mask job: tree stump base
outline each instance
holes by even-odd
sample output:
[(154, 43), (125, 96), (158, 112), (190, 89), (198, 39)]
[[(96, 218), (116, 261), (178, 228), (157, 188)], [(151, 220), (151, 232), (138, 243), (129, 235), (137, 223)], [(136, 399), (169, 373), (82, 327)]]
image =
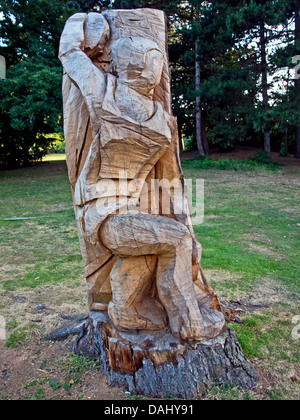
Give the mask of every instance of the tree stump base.
[(169, 397), (190, 399), (200, 397), (206, 387), (218, 384), (219, 385), (228, 384), (233, 387), (240, 387), (244, 389), (251, 389), (256, 386), (257, 380), (256, 373), (243, 354), (235, 335), (231, 329), (225, 329), (223, 334), (216, 339), (203, 343), (191, 343), (183, 342), (176, 338), (167, 330), (151, 333), (140, 332), (132, 333), (125, 333), (116, 330), (106, 313), (96, 312), (91, 312), (90, 317), (70, 349), (77, 354), (81, 354), (99, 361), (102, 374), (108, 377), (108, 385), (121, 387), (134, 394), (158, 398)]

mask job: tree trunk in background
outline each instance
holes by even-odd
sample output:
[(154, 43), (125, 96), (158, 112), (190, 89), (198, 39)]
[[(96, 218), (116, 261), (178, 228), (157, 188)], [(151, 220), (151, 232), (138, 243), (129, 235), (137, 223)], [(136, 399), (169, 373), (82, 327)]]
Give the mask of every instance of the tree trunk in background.
[[(299, 46), (300, 40), (300, 6), (298, 6), (295, 13), (295, 38), (296, 48), (297, 52), (300, 48), (300, 44)], [(297, 127), (296, 125), (295, 140), (295, 156), (296, 158), (300, 158), (300, 125), (298, 125)], [(296, 91), (299, 95), (300, 93), (300, 78), (299, 78), (295, 80), (295, 85)]]
[[(202, 133), (202, 128), (201, 97), (197, 95), (196, 100), (196, 135), (198, 151), (200, 156), (205, 156), (205, 151), (203, 146)], [(195, 74), (196, 82), (196, 90), (199, 91), (201, 84), (201, 75), (200, 64), (197, 57), (198, 44), (196, 41), (196, 76)]]
[(182, 130), (182, 123), (179, 122), (179, 119), (178, 121), (178, 127), (179, 143), (179, 148), (180, 152), (184, 151), (185, 146), (184, 141)]
[[(204, 156), (206, 155), (204, 146), (203, 142), (202, 129), (202, 120), (201, 101), (201, 97), (197, 95), (196, 100), (196, 136), (198, 151), (200, 156)], [(200, 91), (201, 81), (201, 71), (198, 53), (199, 48), (198, 47), (198, 43), (196, 40), (195, 49), (195, 56), (196, 54), (195, 61), (195, 77), (196, 91)], [(199, 13), (200, 12), (196, 11), (196, 23), (199, 23)]]
[[(262, 84), (263, 107), (265, 115), (268, 112), (269, 106), (268, 90), (267, 71), (267, 62), (266, 47), (265, 24), (262, 19), (260, 26), (260, 33), (261, 55), (261, 62)], [(264, 130), (264, 150), (267, 154), (270, 161), (271, 144), (270, 137), (270, 130), (265, 125)]]
[(205, 113), (202, 109), (201, 111), (201, 128), (202, 144), (204, 149), (205, 155), (209, 155), (209, 146), (207, 134), (206, 127), (206, 120)]
[[(265, 25), (264, 20), (261, 21), (260, 30), (261, 55), (261, 64), (262, 82), (262, 86), (263, 106), (264, 112), (267, 113), (269, 108), (268, 88), (267, 75), (267, 67), (266, 48)], [(270, 131), (265, 126), (264, 131), (264, 150), (267, 154), (270, 161), (271, 144), (270, 141)]]

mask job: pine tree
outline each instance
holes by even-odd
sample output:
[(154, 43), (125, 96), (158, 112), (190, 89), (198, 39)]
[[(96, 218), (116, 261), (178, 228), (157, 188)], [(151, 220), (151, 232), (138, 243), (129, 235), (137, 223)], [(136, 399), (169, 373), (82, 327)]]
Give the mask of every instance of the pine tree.
[(273, 94), (272, 87), (272, 82), (268, 79), (278, 70), (271, 67), (272, 55), (276, 55), (280, 42), (284, 37), (284, 28), (286, 27), (289, 17), (289, 13), (287, 13), (289, 0), (248, 0), (240, 2), (240, 8), (237, 13), (230, 18), (230, 25), (233, 31), (245, 33), (245, 38), (250, 42), (257, 44), (258, 57), (257, 66), (260, 70), (261, 77), (260, 92), (262, 98), (261, 111), (257, 113), (256, 120), (253, 121), (255, 129), (262, 129), (264, 136), (264, 149), (268, 158), (270, 157), (271, 145), (271, 131), (274, 127), (274, 118), (272, 118), (273, 109), (270, 105), (270, 98)]
[(72, 0), (72, 6), (77, 10), (81, 12), (86, 13), (93, 11), (97, 11), (101, 12), (104, 9), (110, 6), (111, 2), (110, 0)]
[[(220, 1), (212, 2), (204, 2), (196, 0), (190, 0), (190, 19), (182, 30), (181, 42), (185, 45), (187, 51), (185, 55), (187, 66), (194, 66), (196, 78), (188, 90), (189, 95), (196, 101), (195, 109), (196, 119), (196, 142), (200, 156), (206, 155), (208, 151), (205, 128), (208, 128), (208, 136), (210, 143), (218, 145), (225, 149), (230, 149), (245, 133), (245, 129), (241, 121), (241, 115), (244, 111), (245, 103), (250, 104), (243, 93), (247, 90), (252, 93), (253, 86), (252, 82), (253, 72), (249, 78), (249, 85), (247, 89), (247, 76), (245, 76), (244, 68), (238, 68), (241, 66), (245, 67), (245, 63), (235, 49), (235, 44), (243, 32), (235, 34), (228, 25), (229, 16), (237, 12), (238, 8), (235, 1), (229, 2)], [(234, 78), (229, 82), (228, 78), (229, 73)], [(192, 65), (191, 59), (192, 56), (196, 57)], [(237, 63), (233, 63), (233, 58), (237, 58)]]

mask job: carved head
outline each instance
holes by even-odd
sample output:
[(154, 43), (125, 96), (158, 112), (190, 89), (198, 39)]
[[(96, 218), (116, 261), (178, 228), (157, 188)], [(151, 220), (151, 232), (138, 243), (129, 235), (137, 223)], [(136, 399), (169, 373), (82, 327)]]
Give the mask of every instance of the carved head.
[(158, 45), (150, 39), (139, 37), (128, 37), (117, 40), (112, 47), (112, 56), (113, 62), (111, 71), (124, 83), (128, 85), (133, 89), (145, 96), (149, 96), (155, 87), (160, 83), (162, 75), (164, 60), (163, 55)]

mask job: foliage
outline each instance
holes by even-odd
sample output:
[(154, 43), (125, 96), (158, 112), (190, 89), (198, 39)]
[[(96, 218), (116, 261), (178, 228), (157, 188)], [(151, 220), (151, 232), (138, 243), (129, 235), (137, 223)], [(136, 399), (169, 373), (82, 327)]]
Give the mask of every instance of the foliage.
[[(193, 147), (196, 147), (195, 124), (196, 98), (200, 96), (202, 115), (210, 146), (230, 151), (238, 144), (244, 143), (262, 146), (263, 133), (266, 128), (271, 131), (273, 149), (285, 155), (294, 149), (295, 139), (295, 127), (300, 122), (300, 96), (295, 88), (291, 72), (294, 66), (292, 57), (300, 54), (300, 43), (295, 41), (294, 24), (296, 11), (299, 6), (297, 0), (217, 0), (213, 2), (196, 0), (71, 0), (67, 2), (63, 0), (0, 0), (0, 5), (3, 15), (0, 28), (0, 55), (5, 56), (8, 68), (8, 79), (0, 82), (0, 165), (12, 166), (25, 165), (43, 156), (47, 150), (56, 150), (49, 134), (62, 132), (62, 100), (60, 91), (62, 69), (57, 57), (60, 36), (66, 19), (75, 12), (101, 11), (109, 7), (130, 9), (144, 7), (164, 10), (168, 17), (170, 63), (172, 75), (173, 110), (178, 122), (180, 136), (193, 139)], [(262, 85), (261, 81), (262, 67), (260, 29), (262, 21), (266, 30), (268, 87), (269, 109), (265, 109), (261, 101)], [(201, 69), (201, 90), (195, 88), (195, 59), (199, 61)], [(197, 56), (195, 50), (196, 40), (198, 45)]]
[(55, 153), (64, 154), (65, 152), (65, 142), (63, 136), (58, 134), (52, 134), (47, 137), (51, 140), (51, 143), (48, 149), (49, 156), (51, 154), (57, 154)]
[(61, 112), (59, 112), (61, 100), (61, 70), (57, 67), (48, 67), (41, 63), (27, 60), (24, 60), (9, 68), (8, 79), (1, 81), (0, 101), (1, 105), (0, 117), (0, 133), (1, 137), (0, 148), (0, 166), (6, 166), (24, 165), (39, 159), (46, 153), (51, 140), (46, 134), (61, 130)]
[(86, 372), (87, 371), (92, 369), (96, 367), (95, 361), (92, 360), (80, 355), (73, 355), (68, 358), (65, 362), (62, 368), (66, 371), (69, 380), (69, 384), (71, 385), (75, 385), (79, 383), (81, 381), (82, 377)]
[[(294, 36), (291, 30), (294, 6), (291, 1), (261, 1), (257, 0), (239, 1), (225, 1), (203, 2), (190, 0), (188, 3), (193, 5), (188, 24), (181, 28), (181, 42), (186, 46), (185, 58), (190, 60), (186, 66), (191, 66), (195, 56), (195, 41), (198, 40), (198, 58), (201, 68), (201, 91), (195, 91), (194, 82), (190, 84), (189, 91), (191, 96), (201, 96), (201, 108), (205, 111), (208, 136), (211, 145), (220, 147), (225, 150), (232, 149), (235, 145), (248, 141), (255, 141), (258, 134), (262, 140), (262, 133), (266, 126), (272, 129), (272, 135), (276, 137), (278, 132), (283, 133), (287, 125), (292, 129), (295, 125), (295, 121), (299, 120), (299, 107), (295, 106), (295, 100), (291, 100), (294, 90), (292, 78), (289, 82), (289, 89), (284, 91), (279, 98), (275, 83), (281, 82), (285, 80), (287, 68), (292, 56), (286, 56), (293, 51)], [(272, 77), (281, 67), (285, 72), (278, 73), (267, 88), (271, 106), (269, 112), (264, 111), (261, 100), (262, 86), (261, 82), (262, 62), (259, 30), (262, 20), (266, 25), (267, 30), (268, 60), (267, 73)], [(195, 10), (199, 11), (200, 17), (199, 24), (195, 23)], [(281, 146), (281, 141), (273, 145), (279, 150)]]
[(14, 166), (25, 165), (41, 158), (46, 153), (51, 140), (45, 135), (62, 131), (62, 125), (61, 66), (57, 57), (60, 37), (65, 20), (77, 10), (62, 0), (53, 1), (47, 0), (0, 0), (0, 5), (3, 15), (1, 22), (0, 35), (2, 42), (0, 53), (6, 58), (7, 66), (7, 79), (0, 82), (0, 166)]
[(275, 163), (269, 163), (266, 158), (264, 154), (260, 154), (252, 158), (246, 160), (228, 159), (223, 159), (217, 160), (210, 158), (206, 157), (202, 157), (195, 159), (190, 160), (185, 162), (184, 165), (186, 167), (192, 167), (196, 169), (210, 169), (227, 170), (259, 172), (264, 171), (279, 171), (279, 165)]

